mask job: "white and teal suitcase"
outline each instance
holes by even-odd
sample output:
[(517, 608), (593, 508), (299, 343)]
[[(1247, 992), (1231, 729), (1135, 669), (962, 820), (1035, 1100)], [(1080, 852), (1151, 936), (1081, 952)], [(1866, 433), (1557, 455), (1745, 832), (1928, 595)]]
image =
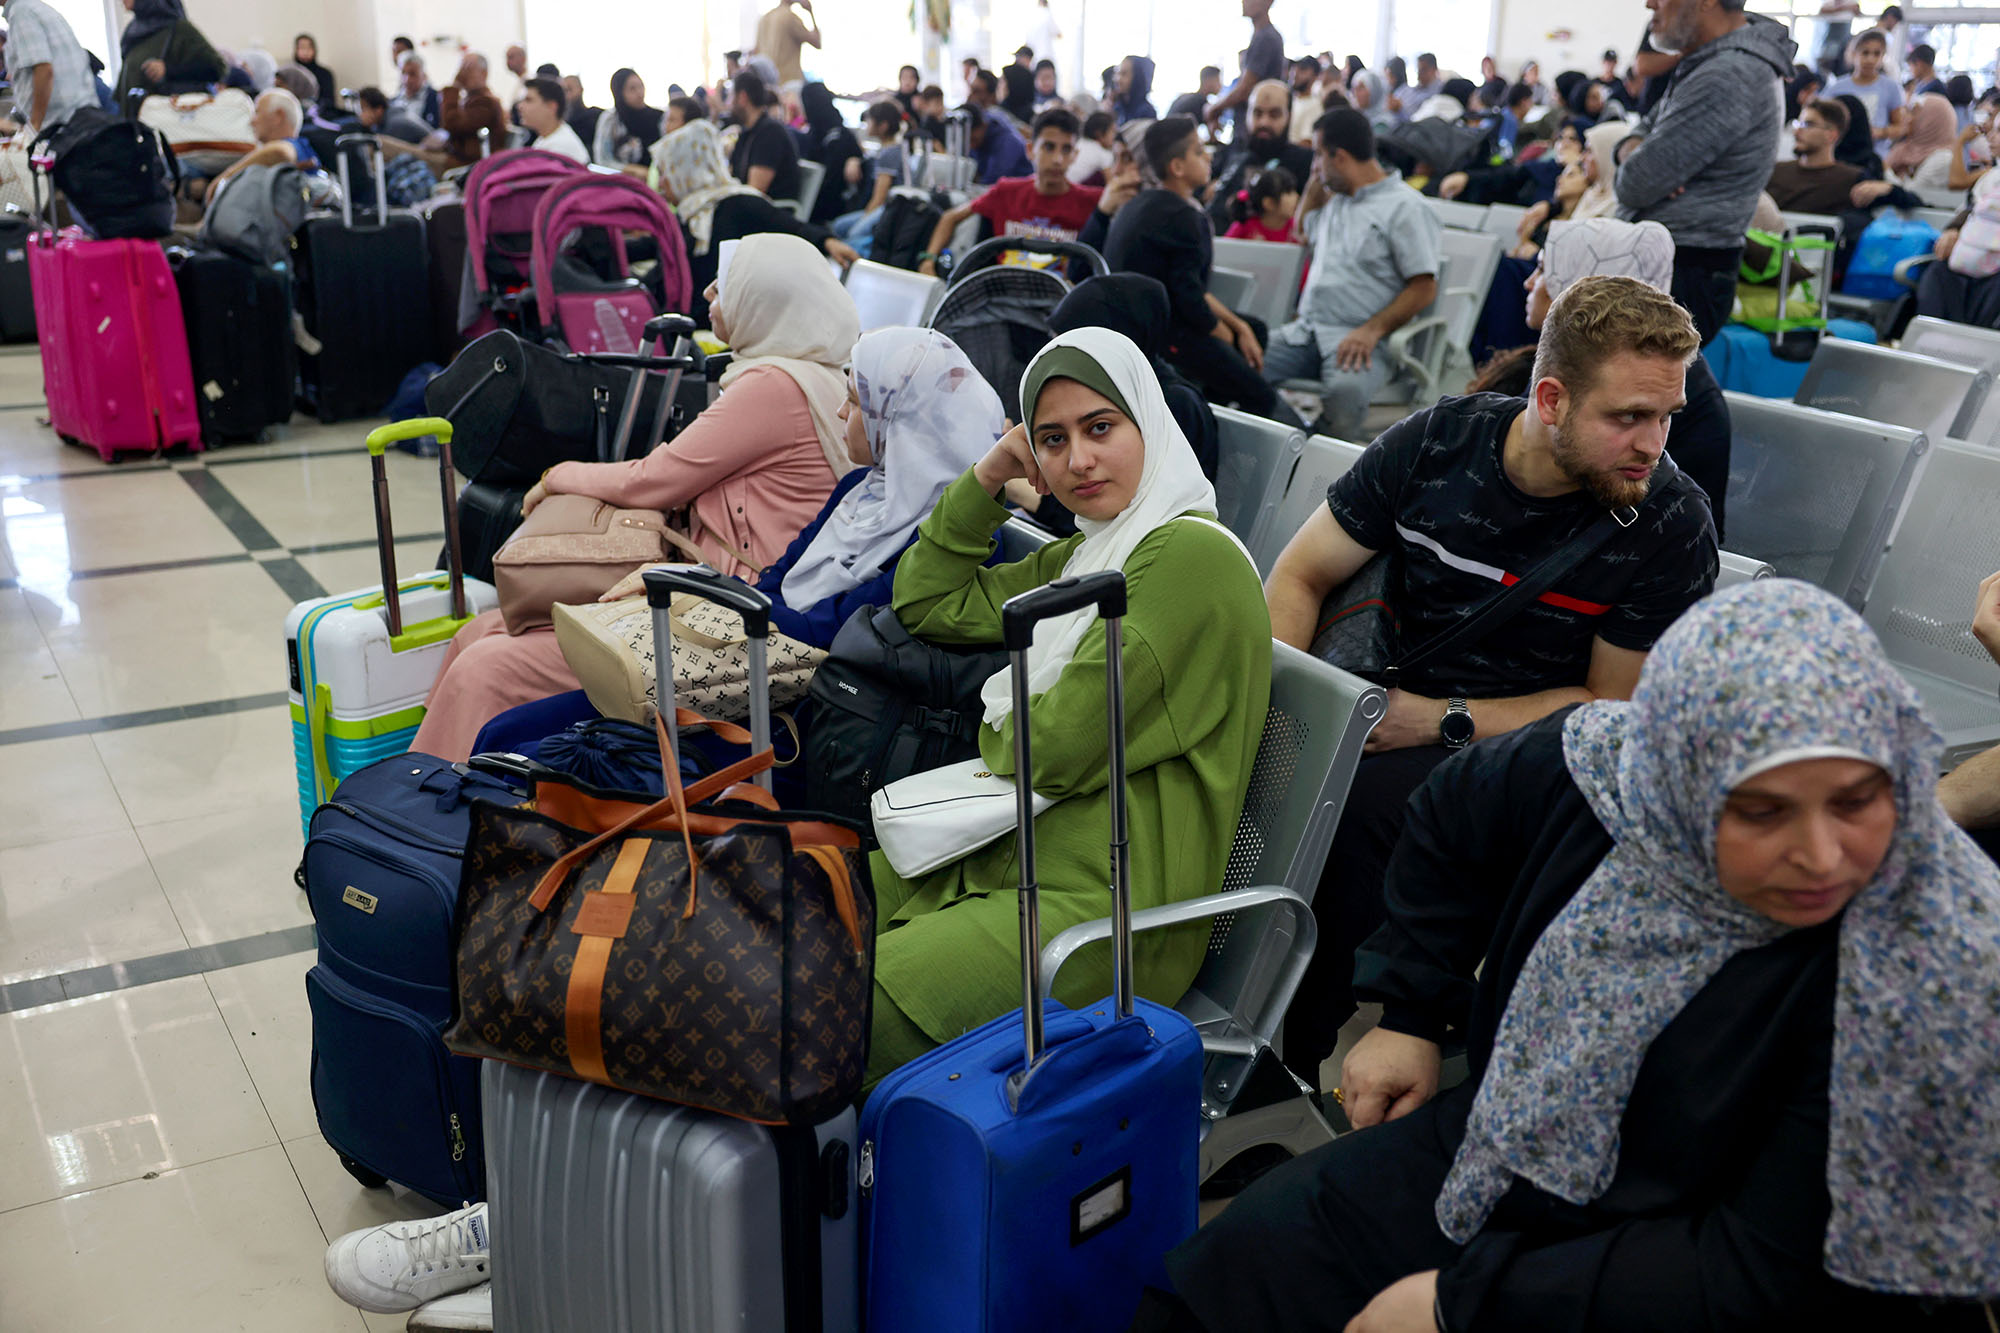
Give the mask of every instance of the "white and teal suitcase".
[[(419, 418), (376, 429), (368, 437), (383, 584), (302, 603), (292, 609), (286, 623), (292, 727), (302, 821), (307, 822), (345, 776), (376, 761), (407, 752), (424, 715), (424, 702), (439, 674), (452, 636), (473, 616), (498, 605), (492, 585), (462, 576), (449, 422), (439, 418)], [(406, 579), (397, 579), (384, 453), (392, 443), (429, 435), (438, 438), (448, 569)]]

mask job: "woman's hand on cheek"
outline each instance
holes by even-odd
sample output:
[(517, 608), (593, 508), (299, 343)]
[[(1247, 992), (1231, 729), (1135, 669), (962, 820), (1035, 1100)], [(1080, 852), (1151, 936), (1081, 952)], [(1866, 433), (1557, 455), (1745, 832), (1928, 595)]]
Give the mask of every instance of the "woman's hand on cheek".
[(1347, 1324), (1345, 1333), (1437, 1333), (1436, 1298), (1437, 1269), (1406, 1276), (1380, 1292), (1361, 1313)]
[(1045, 495), (1049, 493), (1033, 455), (1025, 427), (1017, 425), (1008, 431), (974, 467), (974, 475), (988, 494), (997, 498), (1008, 482), (1017, 479), (1024, 479), (1033, 486), (1036, 494)]

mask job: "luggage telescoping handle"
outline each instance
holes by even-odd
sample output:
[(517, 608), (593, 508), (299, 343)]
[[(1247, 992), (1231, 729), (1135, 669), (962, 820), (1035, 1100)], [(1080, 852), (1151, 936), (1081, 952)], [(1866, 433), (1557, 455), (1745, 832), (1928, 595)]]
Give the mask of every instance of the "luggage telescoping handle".
[[(656, 705), (674, 743), (677, 761), (679, 749), (673, 674), (671, 604), (674, 593), (688, 593), (738, 612), (743, 619), (748, 649), (749, 718), (753, 753), (769, 749), (772, 745), (766, 643), (771, 628), (771, 598), (749, 585), (705, 565), (668, 565), (648, 568), (642, 577), (652, 612), (655, 642)], [(767, 769), (752, 780), (770, 792), (772, 776)]]
[(451, 449), (453, 426), (449, 420), (438, 417), (419, 417), (376, 428), (365, 438), (371, 464), (378, 537), (378, 548), (389, 634), (393, 638), (403, 633), (385, 457), (388, 446), (403, 441), (434, 435), (439, 445), (440, 484), (445, 526), (447, 562), (451, 598), (450, 610), (453, 620), (465, 620), (467, 611)]
[(1126, 612), (1126, 581), (1121, 571), (1110, 570), (1057, 580), (1009, 599), (1002, 607), (1003, 644), (1010, 656), (1015, 740), (1017, 811), (1017, 852), (1020, 865), (1019, 903), (1023, 967), (1025, 1062), (1014, 1083), (1015, 1095), (1036, 1063), (1044, 1045), (1040, 974), (1040, 932), (1033, 807), (1028, 652), (1037, 622), (1095, 605), (1105, 624), (1111, 808), (1111, 846), (1114, 995), (1120, 1018), (1133, 1014), (1133, 972), (1121, 621)]
[(342, 194), (343, 226), (352, 228), (354, 220), (347, 148), (356, 145), (366, 146), (373, 149), (372, 159), (375, 190), (375, 210), (379, 228), (388, 224), (384, 154), (378, 137), (372, 134), (348, 133), (336, 137), (335, 144)]

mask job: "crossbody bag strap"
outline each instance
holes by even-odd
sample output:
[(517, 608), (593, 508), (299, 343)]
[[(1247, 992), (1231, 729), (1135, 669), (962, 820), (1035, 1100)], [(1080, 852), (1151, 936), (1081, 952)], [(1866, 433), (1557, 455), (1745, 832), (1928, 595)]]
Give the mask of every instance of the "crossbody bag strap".
[[(1392, 678), (1454, 646), (1461, 647), (1482, 637), (1518, 613), (1621, 532), (1637, 522), (1642, 506), (1609, 510), (1501, 592), (1482, 603), (1450, 629), (1401, 655), (1388, 671)], [(1648, 499), (1678, 475), (1678, 468), (1663, 454), (1648, 493)]]

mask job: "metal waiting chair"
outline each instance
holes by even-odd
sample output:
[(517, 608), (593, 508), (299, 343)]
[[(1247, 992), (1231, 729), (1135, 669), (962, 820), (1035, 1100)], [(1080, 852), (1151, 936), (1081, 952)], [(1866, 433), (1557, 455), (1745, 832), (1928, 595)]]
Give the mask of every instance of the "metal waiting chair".
[[(1192, 985), (1175, 1006), (1202, 1034), (1205, 1054), (1200, 1175), (1203, 1180), (1247, 1148), (1274, 1143), (1297, 1155), (1331, 1140), (1334, 1133), (1301, 1084), (1278, 1063), (1271, 1044), (1310, 960), (1318, 932), (1310, 904), (1368, 735), (1387, 707), (1385, 690), (1280, 643), (1274, 643), (1270, 704), (1220, 893), (1132, 913), (1134, 933), (1211, 921), (1208, 953)], [(1111, 936), (1109, 917), (1066, 929), (1041, 950), (1043, 995), (1051, 994), (1059, 970), (1080, 948)]]
[(847, 272), (845, 285), (857, 308), (862, 333), (889, 327), (925, 327), (942, 299), (946, 286), (943, 279), (868, 260), (858, 260)]
[(1767, 562), (1721, 550), (1719, 554), (1719, 568), (1714, 590), (1719, 591), (1758, 579), (1776, 577), (1777, 570)]
[(1215, 266), (1211, 270), (1207, 291), (1227, 308), (1240, 312), (1250, 305), (1255, 294), (1256, 278), (1254, 274), (1244, 270)]
[(1929, 447), (1923, 431), (1730, 391), (1725, 394), (1732, 424), (1731, 466), (1727, 489), (1730, 542), (1737, 554), (1771, 564), (1780, 575), (1816, 583), (1860, 610), (1867, 600), (1899, 512)]
[(1277, 510), (1305, 442), (1304, 432), (1272, 420), (1220, 406), (1212, 408), (1218, 425), (1218, 460), (1215, 480), (1219, 520), (1252, 552), (1258, 550), (1267, 530), (1276, 522)]
[(1055, 535), (1031, 520), (1017, 515), (1006, 520), (996, 534), (996, 541), (1003, 563), (1013, 563), (1028, 557), (1041, 547), (1057, 539)]
[(1971, 614), (1979, 583), (2000, 565), (2000, 450), (1947, 439), (1935, 446), (1915, 489), (1913, 507), (1923, 519), (1908, 526), (1884, 560), (1864, 615), (1889, 657), (1917, 689), (1947, 742), (1948, 767), (2000, 743), (2000, 670), (1970, 631)]
[(1486, 215), (1483, 221), (1483, 230), (1501, 238), (1504, 249), (1510, 250), (1517, 242), (1520, 222), (1530, 210), (1526, 207), (1510, 204), (1496, 203), (1487, 206)]
[(1985, 404), (1993, 377), (1983, 369), (1929, 356), (1843, 339), (1821, 339), (1793, 401), (1798, 404), (1922, 430), (1929, 439), (1969, 438)]
[(1292, 472), (1274, 519), (1260, 535), (1260, 542), (1250, 549), (1260, 575), (1268, 576), (1285, 547), (1318, 508), (1325, 505), (1328, 488), (1362, 457), (1364, 446), (1320, 436), (1308, 437)]
[(1230, 305), (1240, 313), (1258, 317), (1274, 330), (1289, 322), (1295, 314), (1301, 279), (1307, 256), (1303, 245), (1218, 237), (1214, 244), (1214, 263), (1217, 267), (1250, 274), (1252, 278), (1251, 294), (1239, 305)]
[(1457, 200), (1448, 200), (1426, 195), (1425, 200), (1443, 226), (1476, 232), (1483, 230), (1486, 225), (1488, 213), (1487, 207)]
[[(2000, 376), (2000, 331), (1921, 315), (1910, 322), (1899, 345), (1900, 350), (1980, 369), (1991, 375)], [(2000, 445), (2000, 394), (1989, 391), (1977, 417), (1957, 436), (1978, 445)]]
[(826, 169), (819, 163), (806, 159), (801, 159), (798, 164), (801, 175), (800, 193), (796, 199), (777, 199), (772, 201), (775, 206), (799, 219), (809, 219), (825, 179)]

